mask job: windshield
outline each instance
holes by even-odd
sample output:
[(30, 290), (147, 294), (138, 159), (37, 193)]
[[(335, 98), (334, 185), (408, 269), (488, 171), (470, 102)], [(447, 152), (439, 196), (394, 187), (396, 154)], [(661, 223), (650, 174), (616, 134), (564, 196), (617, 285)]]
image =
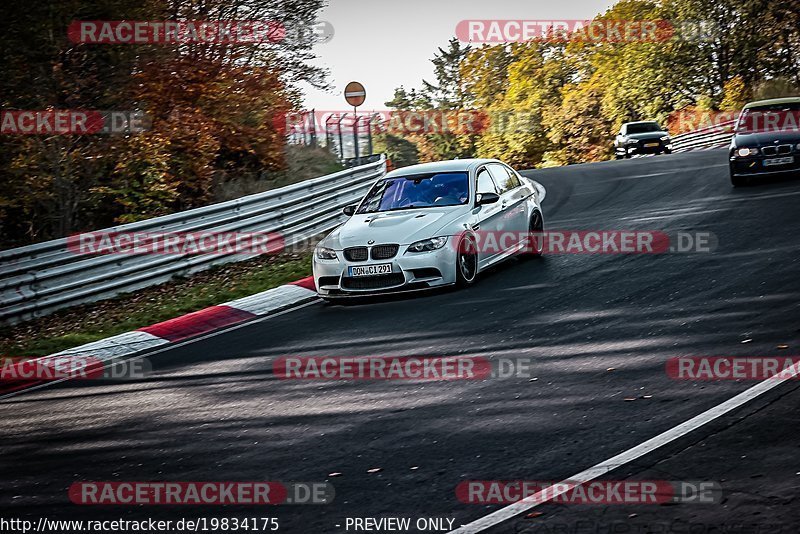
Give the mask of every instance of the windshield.
[(754, 107), (743, 110), (736, 127), (737, 133), (746, 133), (769, 132), (798, 130), (800, 127), (800, 102), (796, 103), (780, 104), (776, 104)]
[(367, 213), (438, 206), (450, 206), (467, 204), (469, 194), (468, 172), (449, 172), (447, 173), (432, 173), (390, 178), (377, 183), (368, 194), (357, 213)]
[(635, 134), (646, 133), (663, 131), (661, 127), (656, 123), (640, 123), (636, 124), (627, 124), (626, 135)]

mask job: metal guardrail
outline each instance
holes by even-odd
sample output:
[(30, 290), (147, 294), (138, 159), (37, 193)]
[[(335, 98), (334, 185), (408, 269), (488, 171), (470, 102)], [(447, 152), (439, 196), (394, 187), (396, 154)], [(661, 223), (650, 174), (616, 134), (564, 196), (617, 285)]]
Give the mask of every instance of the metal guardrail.
[(378, 161), (382, 157), (386, 156), (382, 154), (372, 154), (368, 155), (360, 156), (357, 158), (346, 158), (342, 160), (343, 167), (349, 168), (355, 166), (362, 165), (373, 162)]
[(672, 139), (673, 152), (680, 152), (698, 149), (721, 147), (726, 146), (729, 144), (734, 132), (735, 119), (690, 132), (674, 136)]
[[(252, 258), (253, 254), (238, 253), (189, 255), (113, 254), (93, 256), (80, 255), (68, 249), (68, 239), (63, 238), (0, 252), (0, 323), (12, 323), (48, 314), (58, 309), (98, 300), (164, 282), (175, 276), (189, 275), (215, 265)], [(286, 246), (291, 246), (335, 227), (347, 218), (340, 209), (362, 198), (374, 181), (386, 172), (386, 158), (382, 155), (377, 161), (292, 185), (200, 208), (105, 229), (97, 232), (147, 232), (156, 233), (209, 231), (218, 232), (272, 232), (281, 234)]]

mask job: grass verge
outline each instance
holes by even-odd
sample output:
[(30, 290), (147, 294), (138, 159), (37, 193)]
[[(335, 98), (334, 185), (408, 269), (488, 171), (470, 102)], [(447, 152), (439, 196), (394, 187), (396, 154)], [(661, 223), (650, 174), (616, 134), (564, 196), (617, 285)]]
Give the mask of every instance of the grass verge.
[(61, 310), (47, 316), (0, 329), (0, 355), (23, 357), (45, 355), (153, 324), (214, 305), (253, 294), (311, 275), (311, 250), (296, 253), (285, 253), (219, 266), (186, 278), (177, 278), (165, 283), (105, 300)]

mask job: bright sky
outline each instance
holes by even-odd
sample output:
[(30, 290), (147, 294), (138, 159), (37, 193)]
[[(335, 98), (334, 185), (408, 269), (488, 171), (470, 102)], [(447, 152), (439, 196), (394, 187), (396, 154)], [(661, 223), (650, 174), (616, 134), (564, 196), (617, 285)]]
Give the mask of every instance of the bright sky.
[(367, 93), (366, 103), (359, 109), (363, 111), (385, 109), (384, 103), (392, 98), (395, 88), (403, 85), (408, 89), (421, 86), (422, 78), (434, 81), (431, 59), (439, 47), (445, 47), (449, 39), (454, 36), (457, 23), (462, 20), (484, 19), (543, 20), (564, 20), (589, 19), (607, 10), (616, 1), (610, 0), (329, 0), (329, 6), (322, 11), (319, 18), (332, 24), (335, 34), (330, 42), (317, 44), (314, 50), (318, 57), (316, 64), (330, 70), (329, 82), (335, 87), (332, 93), (326, 93), (307, 86), (303, 87), (305, 94), (305, 108), (331, 111), (349, 109), (342, 94), (344, 86), (350, 81), (359, 81), (365, 86)]

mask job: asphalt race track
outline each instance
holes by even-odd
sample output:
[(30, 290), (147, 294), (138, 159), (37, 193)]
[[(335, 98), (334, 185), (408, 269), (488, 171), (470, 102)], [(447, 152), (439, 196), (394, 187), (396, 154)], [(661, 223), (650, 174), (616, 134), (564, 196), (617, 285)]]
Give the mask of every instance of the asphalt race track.
[[(715, 252), (648, 255), (554, 255), (532, 260), (513, 260), (485, 275), (475, 287), (343, 306), (317, 303), (149, 356), (155, 371), (149, 379), (136, 382), (63, 384), (10, 398), (0, 406), (2, 448), (0, 497), (8, 517), (78, 519), (217, 517), (278, 517), (282, 533), (346, 532), (346, 518), (394, 517), (455, 519), (454, 526), (465, 525), (503, 506), (461, 504), (454, 488), (464, 480), (562, 480), (644, 442), (755, 385), (753, 381), (692, 382), (671, 380), (665, 373), (665, 360), (677, 356), (787, 356), (800, 354), (800, 179), (774, 179), (752, 187), (734, 190), (728, 181), (726, 150), (713, 150), (525, 172), (548, 189), (543, 205), (547, 229), (710, 231), (719, 239)], [(549, 503), (491, 528), (486, 532), (800, 532), (800, 394), (797, 381), (788, 381), (740, 408), (606, 475), (607, 479), (709, 480), (721, 483), (724, 500), (717, 504), (575, 506)], [(333, 504), (254, 507), (77, 506), (67, 499), (67, 487), (78, 481), (243, 480), (330, 481), (337, 491)], [(278, 380), (270, 372), (275, 357), (286, 356), (483, 356), (533, 359), (533, 377), (446, 382)]]

